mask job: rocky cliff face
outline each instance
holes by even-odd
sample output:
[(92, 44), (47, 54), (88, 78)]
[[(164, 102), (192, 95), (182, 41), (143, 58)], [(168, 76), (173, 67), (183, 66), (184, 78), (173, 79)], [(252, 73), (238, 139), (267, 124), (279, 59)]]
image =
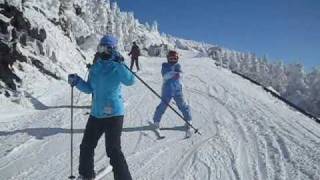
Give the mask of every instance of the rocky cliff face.
[(84, 69), (85, 65), (86, 56), (77, 44), (71, 33), (70, 27), (67, 26), (68, 23), (61, 8), (62, 4), (57, 3), (60, 1), (48, 1), (45, 3), (53, 3), (56, 5), (49, 8), (50, 4), (40, 3), (35, 3), (31, 1), (0, 1), (0, 93), (8, 98), (12, 95), (19, 96), (25, 93), (37, 95), (40, 91), (33, 89), (34, 83), (52, 82), (53, 83), (65, 79), (66, 74), (70, 72), (79, 72), (80, 69)]
[[(13, 90), (17, 90), (17, 85), (19, 86), (21, 82), (21, 78), (16, 75), (12, 67), (14, 63), (19, 62), (27, 62), (28, 57), (27, 57), (20, 52), (19, 49), (20, 48), (26, 47), (28, 42), (33, 42), (36, 46), (36, 51), (41, 55), (45, 55), (44, 49), (42, 45), (46, 38), (46, 32), (43, 28), (31, 27), (30, 23), (20, 10), (13, 6), (6, 3), (4, 4), (0, 4), (0, 27), (1, 31), (0, 52), (0, 78), (5, 84), (9, 88)], [(45, 69), (40, 61), (35, 59), (31, 59), (31, 63), (35, 65), (41, 71), (45, 72), (53, 77), (58, 78), (54, 74), (49, 72)], [(19, 70), (23, 71), (22, 65), (18, 64)]]

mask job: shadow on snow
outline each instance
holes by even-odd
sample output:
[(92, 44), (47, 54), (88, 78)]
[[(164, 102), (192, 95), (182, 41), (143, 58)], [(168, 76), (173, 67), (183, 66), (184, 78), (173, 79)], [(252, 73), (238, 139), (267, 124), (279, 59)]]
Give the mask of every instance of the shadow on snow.
[[(43, 139), (46, 137), (55, 135), (60, 134), (70, 134), (71, 132), (71, 130), (70, 129), (60, 128), (28, 128), (24, 129), (11, 131), (0, 131), (0, 136), (8, 136), (17, 134), (21, 133), (22, 134), (27, 134), (36, 138), (37, 139)], [(137, 132), (150, 131), (154, 132), (154, 128), (153, 128), (150, 126), (142, 126), (138, 127), (127, 127), (123, 128), (123, 132)], [(184, 131), (184, 126), (177, 126), (173, 127), (159, 128), (162, 130), (167, 130), (180, 131)], [(84, 133), (84, 129), (74, 129), (73, 132), (75, 134), (79, 134)]]

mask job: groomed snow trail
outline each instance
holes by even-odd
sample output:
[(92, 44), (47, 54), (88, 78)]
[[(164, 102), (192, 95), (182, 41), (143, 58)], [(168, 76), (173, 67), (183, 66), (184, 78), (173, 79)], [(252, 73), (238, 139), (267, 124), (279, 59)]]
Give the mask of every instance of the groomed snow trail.
[[(184, 91), (185, 97), (191, 106), (194, 126), (200, 128), (202, 136), (194, 135), (189, 139), (184, 139), (183, 125), (185, 123), (168, 108), (161, 122), (162, 131), (166, 138), (158, 141), (154, 132), (149, 128), (148, 123), (152, 118), (155, 109), (160, 101), (138, 81), (133, 87), (124, 87), (125, 103), (127, 111), (122, 138), (122, 146), (134, 179), (145, 180), (213, 180), (217, 179), (246, 180), (287, 180), (291, 179), (312, 180), (320, 180), (320, 125), (293, 110), (258, 87), (225, 69), (217, 68), (209, 58), (196, 58), (192, 52), (183, 52), (180, 62), (184, 72)], [(51, 104), (45, 101), (51, 108), (29, 112), (22, 115), (1, 117), (0, 122), (0, 179), (7, 180), (29, 179), (34, 180), (52, 179), (56, 180), (67, 179), (70, 171), (69, 162), (70, 146), (69, 142), (70, 110), (62, 106), (70, 104), (69, 88), (66, 84), (63, 88), (59, 87), (62, 97)], [(165, 58), (141, 58), (142, 71), (138, 73), (148, 84), (160, 92), (162, 81), (160, 73), (161, 65)], [(89, 109), (84, 107), (75, 109), (75, 136), (74, 153), (75, 175), (77, 172), (79, 148)], [(97, 148), (95, 157), (96, 171), (108, 165), (108, 160), (105, 155), (103, 139), (101, 139)], [(85, 106), (90, 104), (90, 96), (82, 94), (77, 105)], [(112, 179), (112, 174), (108, 174), (104, 179)], [(7, 110), (12, 114), (16, 112)]]

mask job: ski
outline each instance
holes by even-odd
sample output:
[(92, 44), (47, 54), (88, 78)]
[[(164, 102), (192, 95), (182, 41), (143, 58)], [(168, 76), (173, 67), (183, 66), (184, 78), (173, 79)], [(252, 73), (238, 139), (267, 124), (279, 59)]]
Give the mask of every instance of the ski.
[(102, 180), (108, 173), (112, 172), (112, 166), (110, 165), (107, 167), (105, 167), (97, 171), (97, 172), (96, 176), (94, 180)]

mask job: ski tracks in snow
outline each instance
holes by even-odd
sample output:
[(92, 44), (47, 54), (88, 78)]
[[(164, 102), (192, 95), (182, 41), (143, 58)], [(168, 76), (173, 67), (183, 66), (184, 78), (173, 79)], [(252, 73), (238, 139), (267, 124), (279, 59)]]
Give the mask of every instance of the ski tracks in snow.
[[(300, 180), (311, 179), (320, 179), (320, 130), (318, 125), (299, 113), (295, 112), (283, 103), (277, 100), (257, 86), (224, 69), (216, 68), (212, 60), (205, 58), (188, 58), (180, 61), (184, 71), (184, 90), (185, 98), (190, 102), (193, 116), (193, 125), (201, 130), (202, 136), (194, 134), (191, 138), (184, 140), (183, 121), (168, 108), (161, 121), (162, 133), (167, 137), (159, 141), (147, 122), (152, 121), (153, 113), (160, 100), (150, 92), (139, 81), (132, 87), (124, 88), (124, 96), (127, 113), (125, 117), (122, 139), (122, 147), (134, 179), (145, 180), (166, 180), (170, 179), (179, 180), (244, 180), (253, 179), (262, 180), (275, 179), (279, 180), (296, 179)], [(50, 109), (39, 111), (33, 115), (18, 118), (5, 126), (10, 128), (5, 131), (1, 129), (0, 136), (1, 140), (0, 157), (0, 176), (6, 179), (63, 179), (69, 175), (69, 131), (70, 115), (68, 109)], [(154, 58), (142, 62), (145, 68), (137, 74), (160, 93), (161, 88), (161, 81), (160, 68), (164, 58)], [(83, 115), (84, 110), (75, 109), (75, 122), (74, 167), (75, 175), (78, 164), (79, 146), (87, 117)], [(95, 161), (97, 170), (108, 165), (108, 160), (105, 156), (104, 146), (101, 139), (96, 151)], [(91, 101), (89, 97), (82, 100), (79, 104), (87, 104)], [(112, 179), (112, 174), (107, 174), (104, 179)], [(28, 166), (20, 164), (29, 161)], [(46, 177), (39, 177), (44, 173)]]

